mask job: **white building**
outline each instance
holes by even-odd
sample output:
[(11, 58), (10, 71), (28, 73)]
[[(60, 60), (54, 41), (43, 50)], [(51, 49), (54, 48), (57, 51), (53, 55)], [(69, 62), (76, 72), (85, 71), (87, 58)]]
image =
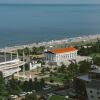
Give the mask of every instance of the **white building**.
[(69, 48), (59, 48), (47, 51), (46, 53), (45, 51), (44, 57), (45, 55), (45, 60), (47, 63), (52, 62), (56, 62), (58, 65), (62, 63), (62, 62), (66, 64), (66, 62), (70, 60), (78, 58), (77, 57), (77, 49), (71, 47)]
[(23, 71), (25, 71), (24, 68), (25, 70), (25, 66), (24, 66), (26, 62), (23, 60), (22, 62), (19, 58), (18, 53), (15, 55), (12, 54), (12, 52), (8, 54), (4, 51), (4, 55), (0, 55), (0, 70), (3, 74), (4, 79), (5, 78), (8, 77), (12, 75), (15, 75), (16, 72), (19, 77), (19, 71), (21, 70), (20, 66), (23, 66)]
[(36, 62), (38, 61), (34, 61), (30, 63), (29, 64), (29, 70), (32, 70), (37, 68), (41, 68), (41, 63)]
[(20, 59), (13, 59), (15, 60), (1, 62), (0, 65), (0, 71), (2, 71), (4, 77), (7, 77), (12, 75), (20, 71), (22, 69), (18, 67), (21, 66), (25, 64), (25, 62), (23, 61), (18, 60)]

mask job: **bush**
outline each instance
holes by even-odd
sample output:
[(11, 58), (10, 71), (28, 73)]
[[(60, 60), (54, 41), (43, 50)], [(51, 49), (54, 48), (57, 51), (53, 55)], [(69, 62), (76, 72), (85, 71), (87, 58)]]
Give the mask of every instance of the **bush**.
[(56, 66), (53, 70), (57, 70)]
[(50, 83), (53, 83), (55, 81), (52, 79), (50, 79)]

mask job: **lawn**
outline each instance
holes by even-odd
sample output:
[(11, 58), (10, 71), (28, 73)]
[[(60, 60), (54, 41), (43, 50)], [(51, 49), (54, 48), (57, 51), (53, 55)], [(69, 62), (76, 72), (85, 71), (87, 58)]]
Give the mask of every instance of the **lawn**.
[(61, 96), (53, 95), (55, 96), (51, 96), (48, 100), (69, 100), (65, 98), (66, 97)]
[(89, 56), (93, 57), (97, 57), (95, 56), (100, 57), (100, 53), (94, 53)]
[(71, 78), (64, 74), (61, 75), (53, 75), (49, 77), (46, 78), (47, 81), (53, 80), (54, 82), (63, 83), (64, 83), (65, 79), (66, 80)]

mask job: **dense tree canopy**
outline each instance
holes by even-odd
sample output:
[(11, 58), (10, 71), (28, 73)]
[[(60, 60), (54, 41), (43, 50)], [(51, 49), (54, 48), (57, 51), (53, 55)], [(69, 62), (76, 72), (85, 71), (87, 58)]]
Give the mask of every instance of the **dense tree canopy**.
[(37, 100), (37, 97), (35, 92), (33, 90), (32, 94), (28, 94), (24, 97), (26, 98), (21, 100)]
[(0, 72), (0, 100), (7, 100), (8, 95), (5, 83), (2, 72)]
[(84, 45), (77, 47), (78, 49), (78, 54), (84, 56), (88, 56), (94, 53), (100, 53), (100, 40), (96, 40), (98, 41), (96, 43), (92, 43), (90, 44)]

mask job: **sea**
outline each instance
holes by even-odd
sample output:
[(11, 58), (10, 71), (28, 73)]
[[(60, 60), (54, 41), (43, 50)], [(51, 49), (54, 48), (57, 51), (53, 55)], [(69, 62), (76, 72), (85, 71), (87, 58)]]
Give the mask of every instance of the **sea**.
[(12, 46), (26, 44), (37, 42), (41, 42), (45, 41), (62, 39), (64, 38), (68, 38), (86, 35), (99, 34), (100, 32), (100, 5), (82, 4), (0, 4), (0, 47)]

